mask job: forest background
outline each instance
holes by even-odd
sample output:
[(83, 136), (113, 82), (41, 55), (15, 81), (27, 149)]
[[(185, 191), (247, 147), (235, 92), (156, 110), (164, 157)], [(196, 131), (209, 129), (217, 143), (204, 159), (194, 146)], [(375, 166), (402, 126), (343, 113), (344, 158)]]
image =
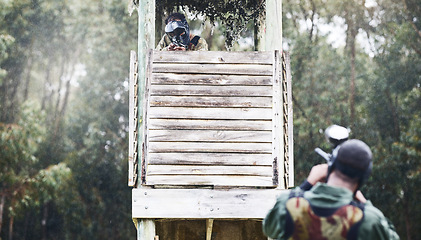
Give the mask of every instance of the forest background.
[[(131, 191), (127, 184), (128, 126), (128, 85), (129, 51), (137, 49), (137, 12), (129, 16), (126, 0), (66, 0), (0, 0), (0, 105), (0, 239), (133, 239), (137, 234), (131, 219)], [(283, 47), (290, 53), (293, 80), (295, 181), (299, 185), (313, 165), (324, 161), (313, 152), (314, 147), (329, 148), (321, 131), (331, 124), (339, 124), (352, 130), (351, 137), (364, 140), (371, 146), (374, 153), (374, 168), (372, 176), (362, 191), (394, 224), (402, 239), (415, 239), (421, 235), (421, 203), (421, 67), (421, 0), (337, 0), (284, 0), (283, 5)], [(226, 50), (227, 28), (216, 19), (213, 26), (206, 18), (191, 14), (191, 27), (209, 42), (210, 50)], [(243, 20), (244, 25), (230, 50), (253, 51), (253, 22)]]

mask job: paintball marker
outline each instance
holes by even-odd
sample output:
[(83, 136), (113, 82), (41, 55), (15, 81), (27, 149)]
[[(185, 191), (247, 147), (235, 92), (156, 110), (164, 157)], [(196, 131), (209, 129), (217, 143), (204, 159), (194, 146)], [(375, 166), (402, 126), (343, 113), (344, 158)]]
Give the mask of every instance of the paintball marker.
[(176, 36), (172, 38), (171, 41), (175, 46), (179, 47), (183, 47), (187, 49), (187, 45), (184, 44), (182, 40), (179, 36)]
[[(338, 145), (339, 145), (345, 141), (348, 140), (350, 130), (344, 127), (337, 125), (330, 125), (325, 131), (325, 136), (326, 138), (333, 147), (334, 150)], [(317, 153), (325, 159), (328, 163), (330, 162), (331, 154), (326, 152), (319, 148), (316, 148), (315, 151)]]

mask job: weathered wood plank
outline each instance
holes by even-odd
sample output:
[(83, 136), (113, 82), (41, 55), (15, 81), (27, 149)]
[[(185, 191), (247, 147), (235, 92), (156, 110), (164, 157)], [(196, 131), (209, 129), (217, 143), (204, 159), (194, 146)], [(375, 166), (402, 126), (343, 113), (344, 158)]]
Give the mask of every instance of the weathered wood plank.
[(216, 166), (194, 165), (153, 165), (149, 164), (147, 170), (147, 176), (160, 175), (198, 175), (205, 176), (210, 175), (225, 176), (234, 175), (255, 176), (272, 177), (272, 166)]
[(268, 97), (272, 96), (272, 87), (268, 86), (211, 86), (189, 85), (154, 85), (151, 89), (151, 95), (172, 96), (229, 96), (260, 97)]
[(152, 152), (208, 152), (231, 153), (272, 153), (272, 143), (217, 143), (195, 142), (154, 142), (149, 144), (149, 151)]
[(153, 61), (156, 62), (181, 63), (189, 62), (194, 63), (212, 63), (217, 64), (236, 63), (240, 64), (242, 63), (265, 64), (272, 64), (272, 52), (236, 52), (214, 51), (210, 51), (202, 52), (198, 51), (192, 52), (171, 52), (155, 51)]
[(264, 65), (242, 64), (228, 64), (224, 65), (210, 64), (185, 64), (187, 63), (172, 64), (154, 63), (153, 72), (156, 73), (186, 73), (209, 74), (221, 74), (244, 75), (264, 75), (268, 76), (272, 75), (272, 65)]
[(203, 130), (149, 130), (149, 142), (163, 141), (172, 142), (189, 142), (193, 141), (202, 142), (206, 141), (207, 142), (267, 142), (272, 143), (272, 131), (225, 131)]
[(149, 153), (149, 164), (161, 164), (165, 165), (170, 164), (175, 165), (179, 164), (186, 165), (190, 164), (193, 165), (213, 165), (228, 166), (232, 165), (249, 166), (272, 166), (272, 155), (268, 153), (264, 154), (252, 154), (230, 153)]
[(146, 185), (168, 185), (169, 183), (172, 185), (187, 185), (191, 186), (202, 185), (206, 185), (215, 186), (213, 185), (222, 186), (252, 186), (271, 187), (273, 186), (272, 177), (252, 176), (238, 176), (240, 175), (233, 176), (229, 175), (213, 176), (191, 175), (146, 175)]
[(265, 107), (267, 108), (272, 106), (272, 101), (271, 97), (215, 97), (211, 97), (173, 96), (150, 96), (150, 102), (151, 106), (160, 106), (189, 107), (260, 107)]
[(283, 129), (283, 114), (282, 107), (283, 103), (281, 93), (282, 95), (282, 90), (281, 85), (282, 81), (280, 73), (281, 69), (280, 56), (278, 51), (275, 51), (274, 59), (273, 72), (273, 109), (274, 107), (273, 116), (273, 153), (272, 151), (274, 161), (273, 166), (273, 184), (285, 189), (284, 174), (284, 168), (283, 163), (284, 159), (283, 152), (283, 138), (284, 134)]
[(169, 73), (154, 73), (153, 75), (152, 84), (156, 84), (160, 85), (165, 84), (170, 85), (174, 84), (195, 85), (243, 85), (247, 86), (249, 85), (253, 86), (260, 85), (272, 85), (272, 80), (271, 76), (259, 76), (237, 75), (215, 75), (193, 74), (187, 74), (179, 73), (181, 74)]
[(150, 119), (149, 124), (149, 130), (158, 129), (186, 129), (197, 130), (201, 129), (216, 130), (248, 130), (252, 131), (254, 130), (259, 131), (272, 130), (272, 122), (269, 120), (211, 120), (189, 119)]
[(293, 110), (292, 87), (292, 79), (290, 65), (290, 58), (289, 53), (285, 52), (283, 60), (284, 60), (285, 64), (286, 79), (287, 87), (286, 92), (287, 90), (288, 108), (288, 112), (286, 113), (288, 117), (287, 124), (288, 122), (288, 132), (285, 134), (288, 134), (288, 147), (289, 145), (288, 151), (289, 169), (289, 173), (288, 186), (290, 187), (294, 186), (294, 153), (293, 130)]
[(196, 108), (174, 107), (151, 107), (149, 110), (149, 118), (159, 118), (182, 119), (236, 119), (243, 120), (247, 119), (252, 120), (268, 120), (272, 119), (272, 109), (262, 108)]
[(228, 189), (224, 190), (210, 189), (153, 189), (139, 188), (132, 190), (132, 218), (139, 218), (218, 218), (222, 219), (235, 218), (242, 218), (263, 219), (276, 202), (276, 197), (282, 193), (288, 194), (286, 190), (270, 189)]
[(135, 146), (134, 144), (137, 139), (135, 141), (135, 133), (137, 129), (135, 127), (136, 123), (137, 115), (135, 115), (137, 102), (135, 102), (135, 97), (137, 94), (137, 72), (135, 68), (137, 60), (136, 51), (130, 51), (130, 57), (129, 80), (129, 132), (128, 165), (128, 186), (134, 186), (134, 171), (133, 173), (134, 167), (134, 161), (138, 160), (133, 158), (135, 150)]

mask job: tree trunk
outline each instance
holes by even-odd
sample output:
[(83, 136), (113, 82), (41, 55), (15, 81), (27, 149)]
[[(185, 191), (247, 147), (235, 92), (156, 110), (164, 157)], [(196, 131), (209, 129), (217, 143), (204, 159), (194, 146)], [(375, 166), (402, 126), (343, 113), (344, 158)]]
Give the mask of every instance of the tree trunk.
[(390, 92), (389, 88), (386, 88), (385, 93), (386, 96), (388, 100), (392, 115), (393, 119), (393, 137), (395, 140), (399, 140), (400, 134), (400, 130), (399, 119), (398, 110), (396, 106), (398, 106), (398, 100), (396, 99), (394, 103), (392, 95)]
[(1, 194), (0, 205), (0, 234), (2, 229), (3, 213), (5, 202), (5, 195), (3, 194)]
[(47, 240), (47, 228), (48, 212), (48, 204), (43, 204), (43, 210), (41, 223), (42, 231), (42, 240)]
[(404, 215), (405, 220), (407, 240), (411, 240), (412, 239), (411, 234), (411, 228), (410, 217), (409, 217), (411, 213), (410, 214), (409, 206), (408, 202), (407, 191), (404, 191), (403, 199)]
[(159, 11), (158, 7), (157, 9), (156, 7), (155, 16), (155, 47), (159, 42), (160, 40), (163, 35), (164, 31), (163, 32), (164, 18), (165, 17), (162, 11)]
[(354, 123), (355, 115), (355, 71), (355, 54), (356, 56), (355, 49), (355, 42), (356, 34), (354, 33), (352, 33), (351, 48), (351, 70), (350, 89), (350, 123), (352, 124)]
[(254, 45), (255, 51), (262, 51), (266, 50), (266, 45), (265, 40), (266, 42), (265, 32), (266, 26), (265, 17), (265, 13), (261, 12), (260, 12), (258, 17), (259, 18), (255, 20), (254, 29)]
[(62, 105), (61, 104), (61, 108), (59, 111), (59, 117), (63, 117), (65, 114), (71, 90), (71, 79), (73, 78), (74, 68), (73, 69), (74, 63), (70, 68), (70, 75), (65, 85), (65, 92)]
[(54, 115), (54, 119), (56, 120), (59, 114), (59, 108), (61, 101), (62, 83), (63, 80), (65, 76), (65, 66), (67, 62), (66, 59), (69, 57), (67, 56), (66, 56), (62, 58), (59, 76), (58, 83), (57, 95), (55, 107), (53, 115)]
[(9, 240), (12, 240), (13, 238), (13, 227), (14, 221), (14, 217), (13, 214), (10, 218), (9, 223)]
[(26, 76), (23, 93), (23, 101), (25, 102), (28, 98), (29, 86), (31, 75), (32, 68), (33, 64), (33, 38), (32, 40), (29, 49), (30, 49), (29, 58), (28, 56), (26, 71)]
[(47, 108), (46, 104), (51, 101), (50, 100), (51, 96), (50, 91), (47, 87), (51, 85), (50, 75), (51, 67), (51, 62), (52, 60), (50, 56), (47, 63), (46, 71), (45, 80), (44, 84), (42, 101), (41, 105), (41, 109), (44, 110)]
[(28, 227), (30, 223), (30, 217), (31, 217), (28, 211), (27, 213), (26, 211), (25, 215), (24, 228), (23, 235), (22, 239), (26, 239), (26, 238), (28, 231)]
[(346, 23), (347, 25), (346, 42), (348, 49), (349, 47), (350, 67), (350, 86), (349, 93), (350, 115), (350, 124), (352, 125), (354, 124), (355, 114), (355, 75), (356, 69), (355, 69), (356, 47), (356, 37), (358, 33), (359, 28), (355, 19), (355, 15), (351, 12), (347, 12), (345, 16)]

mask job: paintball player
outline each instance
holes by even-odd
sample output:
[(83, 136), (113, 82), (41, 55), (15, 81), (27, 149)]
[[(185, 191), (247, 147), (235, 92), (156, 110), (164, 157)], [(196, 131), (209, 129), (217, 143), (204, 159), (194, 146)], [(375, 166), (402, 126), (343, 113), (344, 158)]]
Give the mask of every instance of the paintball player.
[(186, 19), (184, 15), (180, 13), (171, 13), (165, 21), (165, 33), (158, 44), (155, 50), (172, 51), (184, 51), (188, 50), (191, 51), (195, 51), (208, 50), (208, 46), (205, 40), (199, 36), (195, 36), (192, 34), (190, 34), (189, 26)]
[(372, 240), (381, 239), (399, 239), (393, 225), (388, 221), (380, 210), (373, 206), (371, 202), (366, 200), (359, 189), (369, 176), (372, 169), (372, 153), (370, 149), (363, 141), (352, 139), (344, 142), (334, 149), (329, 163), (313, 166), (306, 181), (299, 187), (285, 194), (279, 196), (275, 205), (269, 212), (263, 222), (263, 231), (269, 237), (275, 239), (368, 239)]

